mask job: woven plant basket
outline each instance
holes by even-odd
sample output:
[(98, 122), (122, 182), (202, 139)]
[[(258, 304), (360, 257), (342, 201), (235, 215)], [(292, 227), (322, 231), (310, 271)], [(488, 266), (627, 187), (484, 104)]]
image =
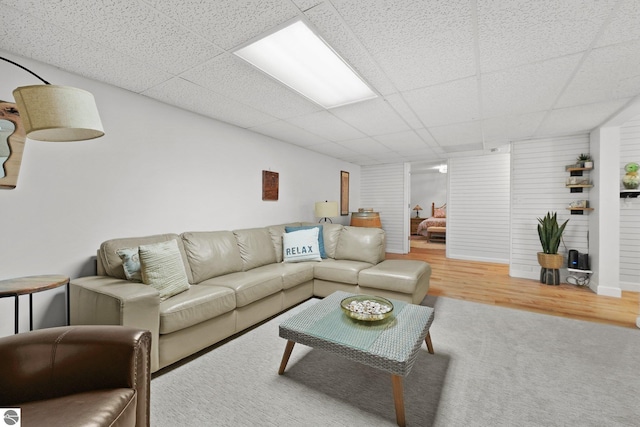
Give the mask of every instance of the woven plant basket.
[(564, 263), (563, 255), (559, 254), (547, 254), (543, 252), (538, 252), (537, 254), (538, 262), (542, 268), (553, 269), (558, 269), (562, 267)]

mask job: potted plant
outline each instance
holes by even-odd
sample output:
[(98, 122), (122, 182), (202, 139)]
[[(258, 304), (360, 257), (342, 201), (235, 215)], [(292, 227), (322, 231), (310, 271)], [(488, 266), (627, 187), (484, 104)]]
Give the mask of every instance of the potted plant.
[(591, 155), (588, 153), (582, 153), (577, 157), (577, 162), (580, 166), (581, 167), (586, 168), (588, 169), (593, 168), (593, 161)]
[(540, 279), (541, 283), (552, 284), (559, 284), (559, 273), (558, 269), (563, 265), (563, 257), (558, 251), (564, 230), (569, 220), (568, 219), (561, 225), (558, 224), (557, 217), (557, 213), (547, 212), (546, 216), (542, 218), (538, 218), (539, 223), (537, 227), (539, 237), (542, 247), (542, 252), (537, 253), (538, 261), (541, 267), (541, 274)]

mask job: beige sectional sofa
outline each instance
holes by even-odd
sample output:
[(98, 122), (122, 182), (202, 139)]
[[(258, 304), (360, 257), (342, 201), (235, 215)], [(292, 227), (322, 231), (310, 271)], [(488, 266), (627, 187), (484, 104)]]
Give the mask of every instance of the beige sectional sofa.
[[(152, 335), (151, 370), (156, 371), (262, 321), (314, 296), (324, 297), (337, 290), (365, 294), (372, 294), (418, 304), (427, 293), (431, 271), (428, 262), (409, 260), (385, 260), (385, 235), (382, 229), (323, 224), (322, 233), (327, 258), (319, 262), (310, 261), (295, 263), (283, 262), (282, 244), (285, 225), (229, 231), (202, 231), (109, 240), (101, 244), (97, 258), (97, 275), (73, 279), (70, 285), (70, 316), (72, 324), (115, 324), (148, 329)], [(186, 290), (162, 301), (156, 288), (127, 280), (118, 249), (176, 240), (190, 287)], [(286, 226), (319, 225), (311, 223), (293, 223)]]

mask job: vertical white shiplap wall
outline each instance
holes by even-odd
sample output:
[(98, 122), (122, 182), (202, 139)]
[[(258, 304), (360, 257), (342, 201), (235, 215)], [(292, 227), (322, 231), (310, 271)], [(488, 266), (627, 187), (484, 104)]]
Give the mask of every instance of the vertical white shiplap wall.
[[(512, 144), (511, 156), (512, 160), (511, 184), (511, 249), (510, 276), (517, 277), (539, 279), (540, 269), (536, 253), (542, 250), (537, 232), (537, 218), (545, 216), (547, 212), (557, 212), (559, 224), (569, 219), (559, 251), (565, 256), (565, 264), (568, 249), (576, 249), (582, 252), (588, 252), (588, 228), (589, 214), (579, 215), (571, 215), (567, 208), (572, 201), (588, 199), (590, 189), (585, 189), (583, 193), (572, 193), (565, 186), (569, 173), (565, 171), (565, 165), (574, 164), (579, 153), (589, 153), (589, 135), (572, 136), (528, 141), (520, 141)], [(561, 270), (561, 280), (565, 280), (566, 268)]]
[[(622, 290), (640, 291), (640, 199), (620, 199), (620, 286)], [(640, 163), (640, 117), (624, 124), (621, 128), (620, 155), (620, 178), (625, 174), (624, 167), (627, 163), (632, 162)]]
[(447, 256), (451, 258), (464, 259), (508, 264), (509, 260), (509, 242), (510, 154), (496, 154), (476, 157), (454, 158), (450, 159), (448, 168), (449, 182), (447, 213)]
[[(408, 232), (407, 225), (408, 210), (405, 200), (405, 164), (388, 164), (382, 165), (362, 166), (361, 171), (361, 193), (360, 197), (362, 208), (371, 208), (380, 213), (381, 222), (386, 234), (387, 246), (386, 251), (393, 253), (403, 253)], [(350, 210), (357, 211), (358, 207), (353, 206)]]

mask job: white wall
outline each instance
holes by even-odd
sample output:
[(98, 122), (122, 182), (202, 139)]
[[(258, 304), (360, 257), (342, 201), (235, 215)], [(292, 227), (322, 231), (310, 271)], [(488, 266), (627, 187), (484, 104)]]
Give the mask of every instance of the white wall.
[[(419, 204), (423, 209), (420, 213), (420, 217), (427, 218), (431, 215), (431, 207), (433, 202), (438, 207), (446, 203), (447, 199), (447, 174), (438, 172), (436, 169), (426, 171), (424, 170), (411, 171), (411, 188), (410, 205), (411, 209)], [(411, 216), (415, 216), (415, 211), (411, 211)]]
[(509, 244), (510, 164), (510, 154), (493, 154), (491, 155), (454, 158), (450, 159), (448, 168), (449, 186), (447, 212), (447, 257), (454, 258), (507, 264), (509, 260)]
[[(46, 143), (28, 140), (16, 189), (0, 191), (1, 232), (0, 247), (0, 280), (29, 275), (64, 274), (73, 278), (94, 273), (94, 255), (101, 242), (111, 238), (159, 233), (256, 227), (292, 221), (318, 221), (313, 217), (314, 202), (321, 200), (340, 200), (340, 170), (350, 171), (350, 206), (360, 206), (360, 167), (201, 116), (110, 86), (69, 74), (43, 64), (0, 53), (24, 65), (55, 84), (75, 86), (88, 90), (95, 95), (106, 133), (104, 137), (92, 141), (72, 143)], [(34, 299), (34, 326), (38, 328), (64, 324), (64, 296), (62, 288), (35, 294)], [(0, 99), (14, 101), (11, 92), (15, 87), (37, 83), (33, 77), (12, 65), (1, 62)], [(261, 170), (279, 171), (279, 201), (261, 201)], [(0, 336), (13, 333), (13, 298), (0, 299)], [(28, 329), (28, 298), (21, 297), (20, 324), (21, 331)], [(334, 222), (348, 223), (349, 217), (334, 218)]]
[[(640, 199), (620, 199), (620, 286), (622, 290), (640, 291)], [(621, 179), (625, 175), (624, 167), (627, 163), (632, 162), (640, 163), (640, 117), (625, 123), (620, 129), (620, 162), (619, 175)]]
[[(565, 263), (568, 249), (576, 249), (582, 252), (587, 252), (590, 214), (578, 215), (571, 215), (567, 208), (572, 200), (591, 199), (591, 189), (580, 193), (572, 193), (565, 186), (569, 173), (565, 171), (565, 166), (574, 163), (578, 154), (589, 152), (589, 135), (578, 135), (564, 137), (524, 141), (520, 141), (512, 144), (511, 157), (511, 249), (510, 276), (539, 279), (540, 267), (537, 261), (537, 252), (542, 250), (537, 232), (538, 218), (544, 217), (547, 212), (557, 212), (559, 224), (569, 219), (559, 250), (565, 257)], [(567, 269), (561, 269), (561, 280), (565, 280)], [(597, 160), (595, 167), (599, 167)]]
[(407, 197), (408, 189), (405, 183), (405, 177), (408, 173), (408, 167), (400, 163), (393, 164), (366, 166), (362, 168), (361, 199), (362, 206), (350, 204), (351, 211), (356, 211), (360, 208), (372, 208), (380, 214), (382, 227), (386, 234), (387, 252), (396, 253), (408, 253), (408, 247), (407, 243), (409, 222), (408, 218)]

